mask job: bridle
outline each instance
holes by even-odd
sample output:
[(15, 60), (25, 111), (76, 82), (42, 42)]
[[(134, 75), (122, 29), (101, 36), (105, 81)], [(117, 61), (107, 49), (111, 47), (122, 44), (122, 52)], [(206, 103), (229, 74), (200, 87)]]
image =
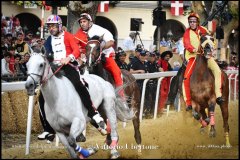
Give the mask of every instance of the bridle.
[[(31, 73), (27, 74), (31, 79), (32, 77), (32, 79), (34, 83), (34, 86), (35, 90), (38, 84), (34, 79), (32, 76), (33, 75), (40, 77), (42, 80), (40, 81), (40, 85), (43, 85), (50, 79), (58, 72), (60, 71), (60, 69), (65, 65), (62, 64), (48, 79), (48, 77), (51, 66), (49, 64), (48, 70), (45, 78), (44, 76), (43, 78), (44, 72), (43, 75), (38, 74), (34, 73)], [(43, 70), (45, 70), (45, 65), (44, 68)]]
[[(92, 42), (97, 42), (100, 46), (100, 41), (98, 40), (89, 40), (87, 43), (87, 45), (91, 47), (91, 49), (89, 53), (89, 58), (88, 62), (89, 66), (91, 65), (92, 61), (92, 55), (93, 49), (95, 44), (91, 43)], [(93, 64), (93, 66), (95, 66), (100, 62), (102, 53), (102, 48), (100, 48), (100, 52), (99, 55), (96, 60)]]

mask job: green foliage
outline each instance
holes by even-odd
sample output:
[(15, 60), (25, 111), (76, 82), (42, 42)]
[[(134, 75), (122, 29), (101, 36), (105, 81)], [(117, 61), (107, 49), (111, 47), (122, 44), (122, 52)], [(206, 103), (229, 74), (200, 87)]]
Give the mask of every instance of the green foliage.
[(229, 8), (229, 11), (231, 15), (232, 15), (234, 19), (238, 19), (239, 17), (239, 11), (238, 7), (233, 7)]
[(11, 3), (21, 6), (23, 6), (25, 2), (27, 5), (36, 4), (38, 6), (42, 6), (42, 4), (43, 6), (42, 1), (11, 1)]

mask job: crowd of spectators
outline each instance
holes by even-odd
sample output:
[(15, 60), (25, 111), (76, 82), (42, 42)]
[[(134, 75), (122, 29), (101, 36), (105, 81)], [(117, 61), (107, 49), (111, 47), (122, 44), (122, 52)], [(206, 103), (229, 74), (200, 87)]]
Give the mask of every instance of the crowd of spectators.
[[(151, 52), (143, 48), (142, 44), (138, 44), (135, 49), (134, 54), (130, 54), (128, 60), (125, 58), (127, 58), (127, 54), (120, 46), (116, 51), (116, 57), (115, 59), (119, 67), (122, 69), (128, 70), (130, 73), (135, 74), (151, 73), (158, 72), (177, 70), (181, 67), (180, 63), (178, 61), (174, 62), (174, 68), (172, 68), (168, 61), (172, 57), (173, 53), (169, 50), (165, 51), (160, 55), (159, 51), (156, 50)], [(147, 84), (146, 89), (145, 95), (144, 114), (143, 114), (146, 118), (150, 118), (153, 117), (155, 102), (157, 86), (157, 79), (150, 79)], [(158, 113), (163, 113), (163, 111), (169, 88), (170, 82), (170, 78), (172, 77), (167, 77), (162, 80), (160, 89), (160, 94), (159, 99), (160, 97), (158, 108)], [(145, 80), (138, 80), (136, 81), (142, 93), (143, 85), (143, 81)]]
[(32, 31), (27, 31), (24, 33), (20, 24), (19, 18), (15, 17), (6, 17), (2, 15), (1, 20), (1, 25), (2, 23), (1, 30), (1, 67), (2, 65), (1, 72), (1, 81), (4, 82), (19, 81), (26, 80), (27, 74), (27, 69), (26, 64), (28, 61), (33, 50), (39, 49), (40, 52), (44, 52), (44, 39), (39, 39), (41, 38), (35, 35), (34, 35)]

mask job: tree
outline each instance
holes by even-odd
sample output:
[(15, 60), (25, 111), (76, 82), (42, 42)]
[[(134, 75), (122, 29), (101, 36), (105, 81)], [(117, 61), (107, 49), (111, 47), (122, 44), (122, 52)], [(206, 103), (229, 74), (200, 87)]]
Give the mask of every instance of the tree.
[[(221, 56), (224, 59), (226, 59), (227, 54), (226, 53), (227, 46), (229, 43), (229, 37), (232, 32), (232, 30), (237, 30), (239, 26), (239, 14), (238, 1), (228, 1), (227, 6), (225, 6), (224, 10), (216, 15), (214, 18), (217, 22), (217, 26), (220, 25), (221, 25), (224, 31), (224, 38), (221, 42), (222, 49), (223, 48), (224, 48)], [(202, 2), (204, 1), (192, 1), (192, 10), (197, 13), (198, 13), (202, 22), (206, 20), (206, 18), (218, 8), (221, 4), (217, 3), (220, 1), (213, 1), (212, 3), (208, 1), (204, 4), (207, 5), (206, 10)], [(237, 52), (238, 54), (238, 47), (236, 47), (231, 50)], [(211, 5), (211, 7), (208, 6)], [(211, 10), (209, 9), (210, 7), (211, 9)]]
[(101, 2), (99, 1), (69, 1), (68, 11), (68, 15), (67, 20), (68, 18), (67, 27), (69, 32), (73, 32), (74, 23), (75, 23), (78, 18), (79, 18), (81, 13), (86, 12), (90, 14), (92, 17), (94, 22), (97, 14), (98, 4)]

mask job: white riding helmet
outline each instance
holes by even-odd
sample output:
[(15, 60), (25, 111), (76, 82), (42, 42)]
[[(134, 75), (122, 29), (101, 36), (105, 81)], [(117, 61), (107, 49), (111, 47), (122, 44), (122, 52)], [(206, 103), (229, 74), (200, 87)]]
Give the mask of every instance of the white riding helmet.
[(79, 17), (78, 22), (82, 19), (86, 19), (90, 21), (91, 23), (92, 21), (92, 17), (87, 13), (83, 13), (80, 15), (80, 19)]
[(51, 15), (47, 18), (46, 23), (47, 24), (58, 24), (59, 28), (59, 31), (62, 31), (62, 22), (61, 18), (57, 15)]

